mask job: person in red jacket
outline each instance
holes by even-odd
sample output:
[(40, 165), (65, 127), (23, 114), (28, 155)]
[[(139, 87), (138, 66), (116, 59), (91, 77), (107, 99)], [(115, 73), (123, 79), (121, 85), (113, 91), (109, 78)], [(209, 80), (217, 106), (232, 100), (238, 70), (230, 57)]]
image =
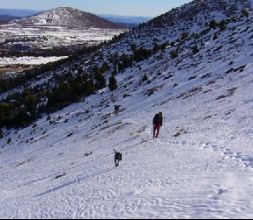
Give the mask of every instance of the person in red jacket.
[(160, 113), (156, 114), (153, 119), (153, 138), (158, 138), (160, 131), (161, 126), (162, 128), (163, 122), (163, 116), (161, 111)]

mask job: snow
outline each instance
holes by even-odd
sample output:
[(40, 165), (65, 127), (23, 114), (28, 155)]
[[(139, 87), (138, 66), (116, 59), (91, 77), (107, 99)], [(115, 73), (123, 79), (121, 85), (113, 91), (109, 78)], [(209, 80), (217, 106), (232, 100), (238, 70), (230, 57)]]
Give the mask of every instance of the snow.
[(4, 57), (0, 58), (0, 68), (1, 66), (16, 65), (39, 65), (58, 61), (62, 59), (66, 59), (67, 57), (68, 56), (65, 56), (61, 57)]
[[(219, 80), (215, 86), (216, 92), (198, 94), (187, 100), (176, 99), (161, 105), (161, 102), (174, 97), (180, 92), (191, 87), (189, 83), (182, 84), (181, 88), (169, 95), (170, 84), (166, 85), (161, 92), (149, 98), (143, 96), (144, 87), (131, 92), (132, 97), (125, 100), (120, 98), (124, 92), (122, 88), (114, 94), (118, 103), (126, 109), (117, 118), (113, 113), (113, 103), (107, 108), (99, 107), (104, 100), (110, 103), (110, 93), (98, 94), (91, 97), (81, 103), (73, 105), (51, 116), (55, 119), (55, 125), (50, 125), (45, 118), (37, 122), (38, 126), (34, 128), (30, 127), (19, 131), (16, 135), (12, 134), (13, 144), (4, 147), (1, 152), (0, 172), (2, 177), (0, 182), (2, 195), (0, 199), (1, 208), (0, 216), (11, 218), (162, 218), (232, 218), (239, 217), (248, 218), (252, 217), (252, 193), (253, 175), (252, 150), (252, 132), (250, 128), (252, 121), (252, 103), (245, 94), (252, 92), (252, 63), (241, 76), (242, 80), (237, 80), (235, 75), (232, 82), (228, 84), (226, 80)], [(158, 111), (163, 111), (165, 120), (161, 133), (161, 137), (156, 140), (152, 140), (151, 129), (152, 115)], [(234, 87), (240, 85), (239, 89), (233, 98), (223, 101), (214, 101), (217, 96), (230, 88), (232, 83)], [(118, 169), (114, 168), (113, 153), (114, 147), (123, 153), (123, 161)], [(175, 138), (176, 133), (183, 129), (187, 132)], [(203, 119), (211, 114), (213, 119)], [(84, 154), (93, 152), (88, 157)], [(157, 80), (157, 84), (164, 83)], [(227, 112), (233, 112), (226, 116)], [(26, 143), (27, 138), (31, 140)]]
[[(13, 130), (0, 141), (0, 173), (1, 177), (0, 182), (1, 195), (0, 200), (0, 218), (146, 218), (253, 218), (253, 148), (253, 130), (252, 95), (253, 71), (252, 44), (250, 40), (253, 32), (252, 14), (249, 19), (242, 19), (220, 34), (218, 40), (211, 40), (216, 30), (211, 30), (207, 35), (199, 38), (204, 42), (198, 54), (192, 55), (189, 48), (176, 60), (170, 58), (170, 49), (160, 53), (163, 59), (158, 59), (154, 56), (116, 76), (120, 88), (112, 93), (104, 89), (78, 103), (72, 105), (51, 115), (52, 124), (44, 117), (28, 128)], [(152, 139), (152, 117), (161, 110), (164, 115), (164, 124), (161, 130), (161, 136), (157, 139)], [(113, 148), (123, 153), (123, 160), (118, 168), (114, 167)], [(121, 105), (121, 111), (117, 117), (114, 113), (114, 105)], [(141, 82), (144, 72), (149, 77), (150, 83)], [(148, 96), (148, 90), (156, 88), (154, 95)], [(13, 141), (9, 144), (5, 144), (10, 136)], [(107, 50), (117, 50), (120, 44)], [(232, 44), (230, 37), (238, 40)], [(243, 31), (247, 26), (249, 31)], [(216, 49), (222, 44), (222, 49)], [(233, 31), (233, 26), (238, 28)], [(121, 44), (122, 50), (126, 49)], [(124, 94), (130, 95), (124, 98)]]
[(28, 46), (28, 47), (36, 50), (36, 48), (44, 49), (57, 47), (70, 46), (76, 46), (86, 44), (98, 44), (104, 41), (111, 40), (114, 36), (128, 31), (128, 29), (120, 26), (111, 22), (88, 13), (75, 9), (62, 7), (50, 10), (33, 16), (12, 20), (8, 24), (0, 25), (0, 42), (3, 43), (1, 47), (10, 47), (15, 43)]
[(21, 18), (22, 19), (16, 19), (12, 21), (8, 22), (12, 25), (15, 26), (19, 25), (24, 26), (29, 26), (33, 25), (38, 26), (63, 26), (73, 28), (78, 28), (80, 29), (90, 27), (99, 27), (101, 28), (110, 27), (113, 29), (121, 27), (117, 25), (116, 24), (109, 21), (101, 18), (93, 14), (88, 13), (80, 10), (69, 7), (60, 7), (58, 8), (52, 9), (38, 14), (33, 16)]
[(23, 42), (24, 46), (27, 44), (36, 48), (45, 48), (43, 49), (51, 48), (55, 46), (68, 46), (80, 44), (96, 44), (104, 41), (111, 40), (114, 36), (127, 31), (123, 29), (116, 30), (118, 29), (104, 29), (96, 28), (76, 29), (72, 29), (64, 27), (57, 26), (45, 27), (27, 27), (22, 28), (18, 27), (13, 27), (10, 25), (2, 25), (0, 29), (0, 42), (4, 42), (8, 39), (12, 39), (14, 42), (16, 41), (20, 43), (25, 40), (22, 38), (30, 39), (30, 42)]

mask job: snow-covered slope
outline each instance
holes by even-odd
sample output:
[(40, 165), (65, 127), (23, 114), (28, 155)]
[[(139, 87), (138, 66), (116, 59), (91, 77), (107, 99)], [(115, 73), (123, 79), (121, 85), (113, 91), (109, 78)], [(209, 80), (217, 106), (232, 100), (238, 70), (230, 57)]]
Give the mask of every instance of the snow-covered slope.
[(45, 53), (54, 55), (55, 56), (62, 56), (63, 54), (58, 55), (60, 50), (65, 55), (73, 54), (73, 52), (85, 46), (101, 44), (101, 42), (110, 40), (115, 36), (128, 30), (127, 28), (100, 17), (96, 16), (96, 15), (72, 8), (62, 7), (43, 12), (33, 16), (13, 20), (8, 23), (0, 25), (0, 55), (5, 56), (13, 56), (13, 54), (28, 56), (31, 54), (34, 56), (45, 56)]
[[(191, 30), (190, 37), (164, 49), (159, 51), (147, 59), (137, 63), (116, 76), (120, 87), (114, 92), (104, 89), (78, 103), (72, 105), (38, 121), (25, 129), (5, 131), (5, 137), (0, 140), (0, 172), (1, 204), (0, 217), (19, 218), (236, 218), (253, 218), (252, 188), (253, 184), (252, 116), (253, 54), (252, 50), (253, 26), (253, 15), (251, 9), (248, 16), (241, 12), (244, 6), (238, 3), (236, 13), (228, 20), (226, 29), (206, 29), (212, 19), (226, 15), (222, 12), (216, 11), (215, 15), (203, 20), (203, 13), (197, 14), (195, 18), (201, 21), (198, 26), (192, 26), (181, 31), (181, 24), (175, 29), (160, 28), (155, 37), (161, 43), (166, 36), (171, 40), (183, 32)], [(110, 53), (130, 52), (131, 43), (141, 44), (143, 41), (147, 47), (152, 45), (151, 36), (143, 36), (141, 30), (147, 30), (148, 25), (132, 32), (100, 51), (103, 62)], [(164, 112), (164, 122), (159, 139), (152, 139), (152, 118), (156, 112)], [(113, 149), (123, 152), (123, 160), (119, 168), (114, 168)], [(117, 117), (113, 112), (114, 105), (121, 105), (121, 111)], [(178, 48), (179, 55), (172, 60), (171, 52)], [(192, 48), (197, 45), (199, 52), (193, 53)], [(142, 81), (144, 74), (148, 77), (148, 81)], [(240, 1), (248, 6), (251, 1)], [(190, 7), (200, 0), (183, 7)], [(92, 58), (100, 62), (99, 58), (94, 55)], [(76, 66), (84, 57), (75, 62)], [(230, 1), (228, 5), (239, 1)], [(86, 57), (82, 62), (88, 62)]]
[(15, 65), (19, 64), (20, 65), (39, 65), (43, 64), (57, 61), (63, 59), (68, 58), (66, 57), (32, 57), (24, 57), (18, 58), (14, 57), (10, 57), (8, 58), (0, 58), (0, 67), (4, 66)]
[(88, 28), (104, 28), (117, 29), (122, 28), (122, 27), (114, 23), (90, 13), (68, 7), (61, 7), (59, 8), (53, 9), (33, 16), (15, 20), (10, 22), (10, 24), (16, 25), (20, 25), (24, 27), (27, 26), (55, 26), (75, 28), (81, 29)]

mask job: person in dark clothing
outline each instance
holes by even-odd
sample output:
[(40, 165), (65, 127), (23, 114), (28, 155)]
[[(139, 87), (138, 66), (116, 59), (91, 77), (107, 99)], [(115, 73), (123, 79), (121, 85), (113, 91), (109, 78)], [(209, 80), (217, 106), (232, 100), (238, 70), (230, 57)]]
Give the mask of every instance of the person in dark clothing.
[(160, 113), (156, 114), (153, 119), (153, 138), (158, 138), (160, 131), (161, 126), (162, 128), (163, 122), (163, 116), (161, 111)]
[(115, 157), (114, 155), (115, 167), (118, 167), (119, 165), (119, 161), (123, 160), (122, 159), (122, 153), (118, 152), (114, 149)]

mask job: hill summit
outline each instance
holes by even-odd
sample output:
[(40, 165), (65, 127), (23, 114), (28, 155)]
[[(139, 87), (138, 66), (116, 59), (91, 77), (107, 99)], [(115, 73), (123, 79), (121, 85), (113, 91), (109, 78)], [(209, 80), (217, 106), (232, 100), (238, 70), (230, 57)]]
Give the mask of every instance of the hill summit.
[(54, 9), (40, 13), (36, 15), (20, 19), (18, 19), (11, 21), (11, 24), (17, 24), (17, 25), (26, 27), (33, 26), (56, 26), (76, 28), (82, 29), (85, 28), (106, 28), (115, 29), (122, 28), (121, 26), (105, 19), (99, 17), (93, 14), (89, 13), (76, 9), (75, 9), (68, 7), (60, 7), (55, 9)]

